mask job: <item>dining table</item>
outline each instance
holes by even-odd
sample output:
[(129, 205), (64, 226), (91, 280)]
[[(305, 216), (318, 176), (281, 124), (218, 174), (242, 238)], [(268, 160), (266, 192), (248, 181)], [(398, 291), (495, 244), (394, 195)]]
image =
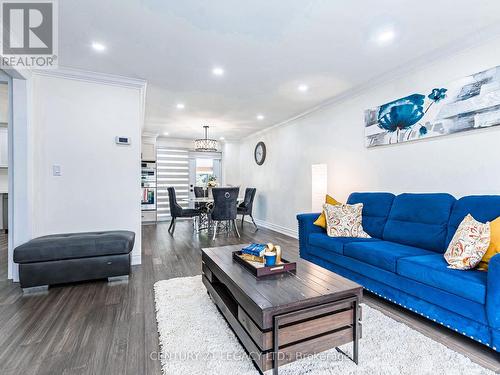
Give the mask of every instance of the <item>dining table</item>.
[[(186, 201), (192, 203), (203, 203), (207, 204), (215, 202), (213, 201), (215, 200), (211, 197), (190, 197), (186, 198), (183, 198), (178, 200)], [(245, 197), (238, 197), (237, 200), (238, 205), (239, 203), (243, 202), (244, 198)]]
[[(213, 228), (213, 222), (211, 218), (210, 214), (213, 208), (214, 201), (213, 197), (190, 197), (186, 198), (178, 199), (187, 202), (191, 204), (199, 206), (201, 211), (200, 215), (199, 220), (196, 226), (197, 228), (197, 232), (206, 231), (211, 232)], [(244, 201), (244, 197), (237, 197), (237, 206)]]

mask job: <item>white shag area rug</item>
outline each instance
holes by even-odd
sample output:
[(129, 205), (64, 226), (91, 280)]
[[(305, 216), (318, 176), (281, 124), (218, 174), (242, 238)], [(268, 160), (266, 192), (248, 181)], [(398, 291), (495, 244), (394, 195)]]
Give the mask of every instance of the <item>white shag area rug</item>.
[[(196, 276), (159, 281), (154, 286), (158, 328), (161, 351), (160, 358), (164, 374), (212, 374), (223, 375), (248, 374), (257, 375), (257, 371), (233, 332), (207, 293), (200, 276)], [(358, 366), (334, 349), (280, 367), (280, 374), (286, 375), (307, 374), (315, 375), (342, 374), (463, 374), (469, 375), (494, 373), (472, 362), (467, 358), (428, 338), (422, 334), (368, 306), (363, 305), (363, 337), (360, 341), (359, 364)], [(352, 345), (348, 344), (340, 348), (350, 355), (352, 351)]]

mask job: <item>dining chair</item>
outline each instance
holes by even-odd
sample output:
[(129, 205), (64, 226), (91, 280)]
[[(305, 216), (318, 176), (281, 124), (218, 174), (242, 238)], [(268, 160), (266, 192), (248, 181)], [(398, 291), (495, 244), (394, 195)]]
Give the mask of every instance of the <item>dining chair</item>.
[(193, 188), (194, 190), (194, 194), (196, 198), (207, 197), (208, 195), (208, 190), (207, 190), (202, 187), (198, 186), (194, 186)]
[(236, 234), (239, 238), (240, 235), (235, 222), (237, 215), (237, 201), (239, 193), (239, 187), (233, 187), (231, 188), (226, 187), (222, 188), (213, 188), (212, 191), (214, 202), (213, 208), (211, 214), (211, 218), (213, 222), (213, 240), (215, 240), (219, 224), (224, 223), (225, 230), (229, 234), (231, 227), (234, 228)]
[(243, 227), (244, 220), (245, 216), (246, 215), (250, 216), (255, 227), (255, 231), (259, 230), (258, 229), (258, 228), (253, 217), (252, 211), (253, 209), (253, 203), (256, 193), (256, 188), (246, 188), (245, 191), (245, 195), (244, 199), (242, 203), (238, 205), (237, 209), (237, 213), (238, 215), (242, 215), (241, 222), (241, 227)]
[(200, 209), (187, 209), (182, 207), (177, 203), (175, 190), (174, 187), (168, 187), (167, 189), (168, 193), (170, 210), (171, 220), (170, 226), (167, 231), (173, 234), (175, 230), (175, 223), (177, 218), (194, 218), (200, 215)]
[[(207, 190), (202, 187), (198, 186), (194, 186), (193, 189), (195, 197), (196, 198), (200, 198), (207, 197), (208, 195), (208, 190)], [(194, 208), (198, 209), (202, 209), (206, 207), (206, 205), (205, 203), (195, 202), (194, 207)]]

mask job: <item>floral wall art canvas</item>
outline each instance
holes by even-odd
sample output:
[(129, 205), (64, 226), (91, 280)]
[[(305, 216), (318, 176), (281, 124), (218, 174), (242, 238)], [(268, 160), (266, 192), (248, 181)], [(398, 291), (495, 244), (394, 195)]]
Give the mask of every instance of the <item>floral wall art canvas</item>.
[(500, 66), (482, 72), (474, 74), (446, 85), (439, 86), (395, 100), (372, 109), (366, 110), (365, 115), (365, 128), (366, 146), (371, 147), (405, 142), (495, 126), (500, 125)]

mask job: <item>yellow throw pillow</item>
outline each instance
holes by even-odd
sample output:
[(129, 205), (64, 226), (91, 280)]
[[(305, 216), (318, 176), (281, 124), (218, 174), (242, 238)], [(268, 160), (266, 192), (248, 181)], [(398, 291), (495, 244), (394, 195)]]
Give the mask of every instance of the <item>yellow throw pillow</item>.
[(490, 223), (490, 244), (477, 269), (484, 270), (488, 270), (489, 262), (492, 257), (500, 252), (500, 217), (498, 217)]
[[(324, 211), (322, 211), (322, 212), (313, 224), (321, 227), (325, 229), (326, 229), (326, 219)], [(326, 195), (325, 202), (327, 204), (334, 205), (338, 205), (342, 204), (329, 195)]]

